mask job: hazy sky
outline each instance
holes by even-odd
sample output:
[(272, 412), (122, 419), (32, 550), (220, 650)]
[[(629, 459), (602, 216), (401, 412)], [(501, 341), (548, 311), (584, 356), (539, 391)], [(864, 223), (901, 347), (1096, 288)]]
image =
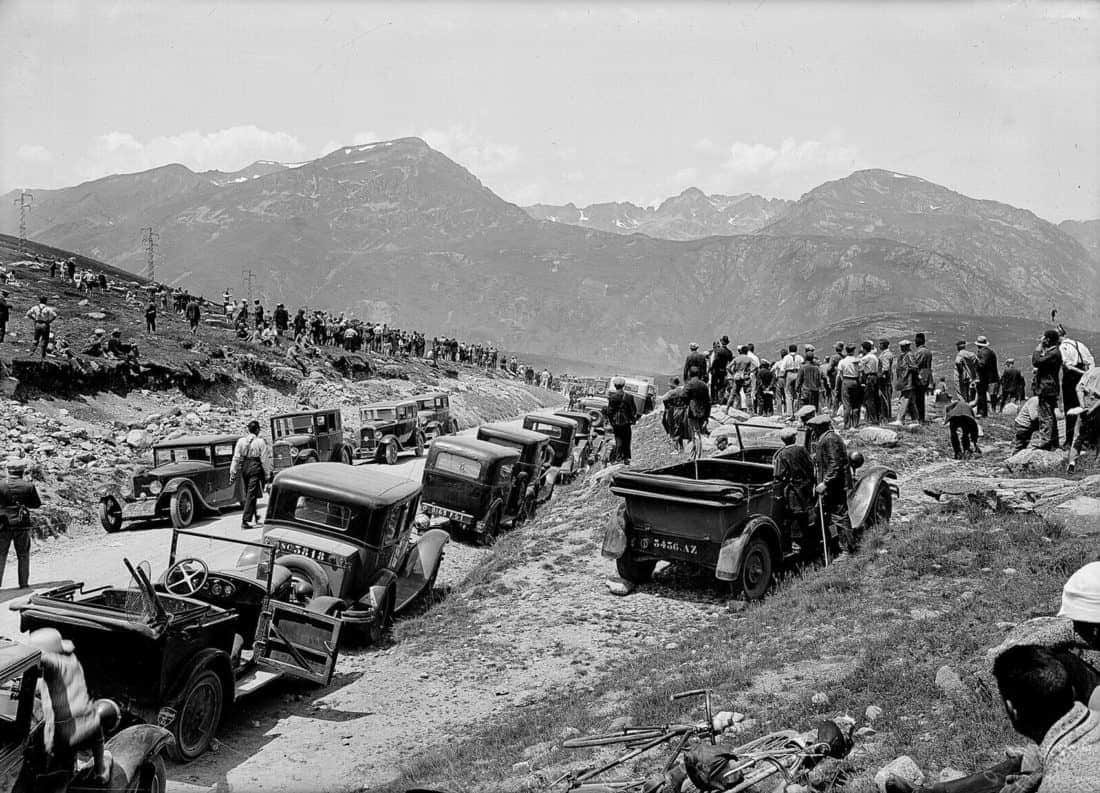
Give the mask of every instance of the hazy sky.
[(793, 199), (822, 181), (870, 166), (916, 174), (968, 194), (1028, 207), (1049, 220), (1100, 217), (1097, 117), (1100, 104), (1100, 5), (1093, 3), (827, 3), (764, 2), (691, 4), (521, 3), (212, 2), (0, 0), (0, 189), (64, 186), (113, 172), (139, 170), (174, 161), (196, 169), (237, 169), (257, 159), (304, 161), (344, 144), (418, 134), (471, 170), (496, 193), (516, 203), (621, 200), (649, 203), (694, 184), (709, 192), (754, 192)]

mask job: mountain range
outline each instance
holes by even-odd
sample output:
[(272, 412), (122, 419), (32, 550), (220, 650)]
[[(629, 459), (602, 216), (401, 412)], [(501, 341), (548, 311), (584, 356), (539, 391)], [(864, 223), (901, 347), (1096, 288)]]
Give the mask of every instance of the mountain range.
[[(708, 341), (725, 332), (735, 339), (789, 337), (827, 323), (877, 312), (932, 311), (1042, 318), (1056, 304), (1067, 325), (1098, 326), (1097, 299), (1097, 263), (1075, 238), (1023, 209), (969, 198), (915, 177), (880, 170), (862, 171), (812, 190), (754, 233), (678, 241), (614, 233), (536, 218), (494, 194), (471, 173), (415, 137), (342, 148), (299, 166), (259, 163), (235, 173), (197, 173), (177, 164), (57, 190), (34, 190), (36, 205), (27, 222), (33, 239), (96, 257), (138, 273), (146, 269), (140, 228), (151, 225), (161, 235), (156, 277), (214, 297), (228, 286), (239, 293), (243, 271), (252, 270), (259, 294), (269, 303), (353, 310), (357, 315), (436, 333), (493, 340), (507, 348), (662, 371), (682, 359), (688, 340)], [(8, 195), (0, 229), (11, 232), (19, 225)], [(702, 193), (687, 191), (682, 204), (697, 202)]]
[(592, 204), (579, 209), (572, 203), (561, 206), (537, 204), (524, 208), (533, 218), (574, 225), (619, 234), (639, 233), (658, 238), (674, 240), (689, 240), (707, 237), (755, 233), (783, 215), (793, 202), (781, 199), (770, 199), (747, 193), (732, 196), (716, 194), (708, 195), (693, 187), (663, 201), (658, 207), (640, 207), (630, 202), (615, 202)]

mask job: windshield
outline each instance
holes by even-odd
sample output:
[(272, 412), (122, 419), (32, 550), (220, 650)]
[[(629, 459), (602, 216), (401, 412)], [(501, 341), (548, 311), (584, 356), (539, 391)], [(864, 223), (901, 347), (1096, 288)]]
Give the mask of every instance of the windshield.
[[(259, 581), (266, 581), (274, 556), (275, 549), (261, 543), (203, 534), (177, 531), (173, 537), (173, 547), (169, 563), (188, 558), (195, 558), (204, 562), (210, 571), (223, 571), (254, 578)], [(157, 571), (158, 576), (165, 571)]]
[(318, 497), (305, 495), (288, 490), (279, 490), (276, 499), (268, 507), (267, 520), (282, 520), (299, 523), (303, 523), (342, 533), (354, 532), (358, 537), (365, 532), (366, 523), (369, 519), (369, 513), (340, 502)]
[(274, 440), (292, 435), (303, 434), (312, 434), (314, 425), (313, 417), (310, 413), (301, 415), (289, 416), (274, 419), (272, 422), (272, 432)]
[[(772, 445), (783, 445), (779, 435), (785, 427), (781, 425), (755, 424), (743, 423), (723, 433), (728, 439), (729, 446), (726, 451), (739, 451), (743, 448), (747, 448)], [(804, 429), (797, 431), (796, 445), (804, 445), (806, 434)], [(738, 429), (742, 446), (738, 446)]]
[(154, 450), (154, 465), (159, 466), (171, 463), (194, 461), (210, 462), (210, 448), (206, 446), (195, 446), (197, 447), (162, 448)]
[(381, 421), (394, 419), (396, 415), (395, 408), (372, 408), (368, 409), (361, 409), (361, 421)]
[(480, 461), (449, 452), (440, 451), (435, 460), (435, 470), (474, 480), (479, 480), (481, 476), (482, 465)]
[(536, 421), (530, 423), (529, 429), (552, 438), (561, 438), (563, 428), (560, 426)]

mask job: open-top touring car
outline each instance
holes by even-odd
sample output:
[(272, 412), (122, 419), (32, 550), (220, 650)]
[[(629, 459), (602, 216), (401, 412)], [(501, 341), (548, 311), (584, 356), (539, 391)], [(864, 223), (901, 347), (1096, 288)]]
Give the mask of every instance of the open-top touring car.
[[(774, 425), (738, 424), (737, 447), (717, 456), (644, 471), (619, 471), (611, 479), (611, 491), (625, 500), (613, 516), (604, 537), (603, 554), (615, 560), (619, 575), (635, 584), (648, 581), (658, 560), (692, 564), (721, 581), (732, 582), (749, 600), (764, 597), (778, 568), (800, 554), (792, 526), (779, 519), (773, 501), (773, 456), (782, 445)], [(849, 513), (854, 529), (888, 523), (898, 489), (895, 471), (873, 464), (856, 473), (848, 499)], [(819, 534), (821, 530), (816, 510), (811, 519), (810, 531)], [(853, 469), (862, 464), (862, 458), (852, 454)], [(755, 436), (742, 444), (742, 434)]]
[(125, 521), (170, 518), (175, 528), (186, 528), (201, 514), (220, 514), (224, 509), (241, 505), (243, 501), (243, 484), (230, 481), (230, 467), (238, 435), (196, 435), (160, 442), (153, 447), (154, 468), (136, 473), (132, 478), (132, 494), (126, 497), (117, 486), (108, 487), (99, 496), (99, 516), (102, 527), (110, 534), (119, 531)]

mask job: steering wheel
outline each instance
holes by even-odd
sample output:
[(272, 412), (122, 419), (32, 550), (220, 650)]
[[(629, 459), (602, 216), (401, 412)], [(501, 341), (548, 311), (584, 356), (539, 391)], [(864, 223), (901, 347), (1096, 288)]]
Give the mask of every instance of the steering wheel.
[(209, 568), (205, 562), (197, 558), (189, 557), (178, 561), (165, 572), (165, 589), (170, 593), (181, 596), (191, 596), (203, 588), (208, 578)]

